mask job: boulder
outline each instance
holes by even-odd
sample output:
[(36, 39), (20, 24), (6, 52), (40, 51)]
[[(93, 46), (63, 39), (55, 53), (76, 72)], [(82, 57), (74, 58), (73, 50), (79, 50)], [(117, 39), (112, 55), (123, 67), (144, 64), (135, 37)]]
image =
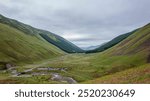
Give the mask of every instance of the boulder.
[(4, 66), (8, 69), (12, 68), (12, 65), (9, 63), (8, 63)]

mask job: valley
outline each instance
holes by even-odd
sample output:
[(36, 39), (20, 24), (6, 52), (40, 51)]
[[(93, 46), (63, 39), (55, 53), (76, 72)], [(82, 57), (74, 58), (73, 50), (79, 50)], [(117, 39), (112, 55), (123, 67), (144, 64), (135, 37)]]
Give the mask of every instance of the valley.
[(70, 42), (50, 32), (49, 32), (34, 28), (28, 25), (23, 24), (17, 21), (1, 16), (0, 19), (0, 83), (9, 84), (9, 83), (22, 84), (69, 84), (83, 83), (87, 84), (104, 83), (110, 84), (109, 83), (131, 84), (138, 83), (150, 83), (150, 23), (144, 26), (133, 31), (118, 37), (100, 47), (95, 50), (85, 51), (76, 46)]

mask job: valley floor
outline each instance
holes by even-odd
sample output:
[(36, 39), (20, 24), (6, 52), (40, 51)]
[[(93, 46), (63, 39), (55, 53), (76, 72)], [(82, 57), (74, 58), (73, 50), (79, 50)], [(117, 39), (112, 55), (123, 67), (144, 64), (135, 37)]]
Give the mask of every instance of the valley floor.
[[(89, 55), (91, 54), (69, 54), (71, 55), (67, 55), (52, 59), (34, 63), (35, 64), (31, 64), (25, 65), (21, 64), (15, 67), (5, 70), (0, 70), (0, 83), (4, 83), (6, 84), (10, 83), (25, 84), (55, 84), (60, 83), (58, 84), (71, 83), (82, 83), (86, 84), (91, 83), (89, 84), (104, 83), (108, 84), (117, 83), (126, 84), (133, 83), (131, 84), (138, 83), (150, 83), (150, 64), (145, 64), (141, 61), (140, 60), (141, 63), (136, 66), (134, 62), (130, 56), (126, 56), (122, 57), (118, 56), (114, 57), (109, 57), (99, 54)], [(136, 63), (137, 61), (138, 63), (138, 59), (134, 59)], [(129, 61), (130, 58), (131, 64)]]

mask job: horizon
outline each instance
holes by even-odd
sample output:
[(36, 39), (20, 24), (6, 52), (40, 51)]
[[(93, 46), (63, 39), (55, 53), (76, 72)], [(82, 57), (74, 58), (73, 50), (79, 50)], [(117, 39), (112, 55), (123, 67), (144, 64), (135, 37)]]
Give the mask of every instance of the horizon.
[[(113, 0), (108, 1), (96, 0), (84, 0), (81, 2), (78, 0), (71, 0), (73, 1), (65, 0), (59, 1), (60, 3), (59, 2), (58, 4), (58, 0), (47, 0), (47, 2), (43, 2), (42, 0), (34, 1), (36, 0), (24, 0), (20, 1), (18, 0), (14, 1), (10, 0), (6, 0), (4, 1), (0, 1), (0, 10), (1, 14), (9, 18), (14, 19), (37, 28), (47, 30), (56, 34), (68, 40), (76, 45), (81, 48), (86, 47), (99, 45), (109, 41), (118, 36), (122, 34), (127, 33), (133, 30), (143, 26), (150, 22), (149, 17), (150, 17), (150, 13), (148, 11), (146, 7), (150, 2), (149, 0), (138, 1), (134, 0), (133, 1), (125, 0), (127, 1), (121, 0), (116, 0), (119, 1)], [(138, 7), (136, 6), (139, 5)], [(36, 7), (36, 12), (35, 10)]]

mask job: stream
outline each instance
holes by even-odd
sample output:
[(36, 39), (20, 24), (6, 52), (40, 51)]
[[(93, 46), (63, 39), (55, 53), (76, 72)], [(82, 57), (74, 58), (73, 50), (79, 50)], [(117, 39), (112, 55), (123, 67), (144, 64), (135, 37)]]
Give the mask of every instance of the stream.
[[(39, 68), (35, 68), (27, 69), (22, 72), (19, 72), (14, 68), (7, 70), (11, 73), (11, 77), (26, 77), (26, 78), (34, 76), (49, 75), (52, 77), (48, 80), (52, 81), (56, 81), (64, 83), (72, 84), (76, 84), (77, 83), (75, 79), (74, 81), (74, 79), (70, 77), (62, 76), (61, 74), (57, 73), (58, 71), (63, 72), (68, 72), (66, 70), (68, 69), (66, 68), (60, 68), (46, 67), (42, 67), (44, 68), (39, 67)], [(34, 70), (36, 69), (38, 71), (35, 72)], [(52, 72), (49, 72), (50, 71)]]

